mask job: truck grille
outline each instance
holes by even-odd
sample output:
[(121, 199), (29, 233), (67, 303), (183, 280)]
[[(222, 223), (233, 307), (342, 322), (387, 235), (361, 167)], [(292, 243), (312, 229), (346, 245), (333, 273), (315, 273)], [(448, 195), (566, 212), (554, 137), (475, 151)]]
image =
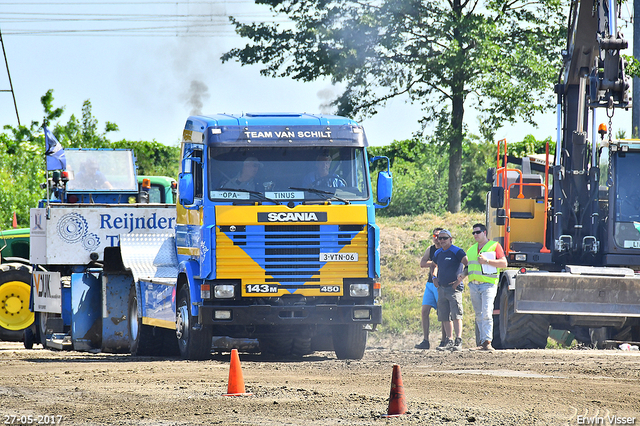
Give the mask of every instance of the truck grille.
[[(342, 287), (343, 278), (368, 277), (367, 231), (365, 225), (288, 225), (269, 225), (221, 226), (216, 228), (217, 263), (216, 268), (218, 278), (241, 279), (243, 284), (278, 284), (279, 288), (292, 293), (303, 286), (307, 289), (328, 285)], [(321, 253), (340, 253), (356, 253), (358, 261), (341, 261), (325, 262), (320, 260)]]

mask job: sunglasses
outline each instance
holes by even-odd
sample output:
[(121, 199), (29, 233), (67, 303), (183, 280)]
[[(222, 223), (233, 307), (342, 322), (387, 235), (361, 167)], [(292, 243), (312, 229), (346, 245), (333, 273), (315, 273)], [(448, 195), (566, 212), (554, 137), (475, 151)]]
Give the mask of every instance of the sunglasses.
[(479, 231), (473, 231), (472, 234), (475, 235), (482, 233), (484, 231), (477, 230)]
[(444, 236), (446, 237), (438, 237), (438, 240), (446, 240), (450, 238), (451, 237)]

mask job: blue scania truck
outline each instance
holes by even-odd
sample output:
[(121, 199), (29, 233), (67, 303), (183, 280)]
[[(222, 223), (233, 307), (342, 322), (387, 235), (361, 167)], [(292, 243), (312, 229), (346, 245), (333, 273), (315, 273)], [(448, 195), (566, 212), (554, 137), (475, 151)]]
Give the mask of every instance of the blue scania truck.
[[(41, 340), (53, 348), (131, 353), (135, 355), (180, 355), (187, 359), (203, 359), (210, 356), (214, 342), (257, 342), (262, 353), (277, 356), (301, 356), (317, 350), (333, 350), (340, 359), (362, 359), (368, 334), (381, 323), (379, 230), (375, 222), (375, 209), (389, 204), (393, 185), (387, 157), (368, 158), (364, 129), (353, 120), (335, 116), (299, 114), (221, 115), (189, 117), (183, 132), (177, 202), (175, 206), (137, 201), (134, 168), (131, 158), (105, 158), (97, 163), (110, 171), (110, 184), (98, 183), (75, 170), (75, 179), (61, 184), (68, 199), (32, 210), (31, 221), (34, 308), (39, 317)], [(380, 161), (375, 200), (370, 177), (370, 164)]]
[[(238, 115), (189, 116), (183, 132), (175, 232), (154, 239), (131, 232), (120, 234), (120, 246), (106, 251), (104, 274), (108, 280), (119, 275), (131, 283), (128, 314), (130, 347), (133, 354), (152, 354), (176, 344), (183, 358), (200, 359), (210, 356), (213, 336), (223, 336), (235, 339), (257, 339), (261, 353), (277, 356), (302, 355), (318, 350), (333, 350), (340, 359), (362, 359), (368, 333), (381, 323), (379, 230), (375, 222), (375, 209), (389, 204), (393, 185), (387, 157), (368, 158), (365, 131), (356, 121), (338, 116), (299, 114), (250, 113)], [(370, 177), (370, 163), (381, 160), (375, 203)], [(174, 331), (174, 344), (162, 337), (166, 330)]]

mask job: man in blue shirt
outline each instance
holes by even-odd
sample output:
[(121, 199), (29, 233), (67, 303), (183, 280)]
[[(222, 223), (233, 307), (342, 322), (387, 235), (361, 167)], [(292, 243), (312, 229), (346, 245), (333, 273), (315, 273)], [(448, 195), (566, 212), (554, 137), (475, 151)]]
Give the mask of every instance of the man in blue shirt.
[[(434, 262), (438, 267), (437, 276), (433, 278), (433, 283), (438, 289), (438, 319), (442, 322), (448, 342), (437, 350), (447, 350), (458, 351), (462, 350), (462, 324), (463, 312), (462, 299), (464, 266), (468, 266), (468, 260), (465, 251), (452, 244), (452, 234), (447, 230), (441, 230), (438, 235), (438, 240), (441, 246), (434, 254)], [(452, 334), (455, 329), (456, 338), (454, 342)]]
[(332, 159), (330, 155), (326, 154), (320, 154), (316, 159), (315, 166), (315, 170), (307, 174), (303, 179), (302, 186), (306, 188), (312, 187), (315, 188), (320, 188), (327, 187), (331, 188), (346, 187), (346, 182), (341, 177), (334, 173), (330, 173)]

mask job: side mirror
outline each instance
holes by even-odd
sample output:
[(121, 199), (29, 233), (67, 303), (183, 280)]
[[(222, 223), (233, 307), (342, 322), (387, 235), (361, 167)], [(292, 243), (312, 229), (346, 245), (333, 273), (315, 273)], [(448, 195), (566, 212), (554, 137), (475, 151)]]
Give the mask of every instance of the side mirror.
[(371, 159), (370, 163), (383, 159), (387, 161), (387, 170), (378, 173), (377, 186), (377, 203), (379, 203), (374, 206), (377, 208), (383, 208), (387, 207), (390, 203), (392, 196), (393, 185), (392, 182), (392, 174), (390, 170), (390, 162), (387, 156), (378, 156)]
[(496, 212), (496, 225), (498, 226), (502, 226), (506, 224), (506, 210), (501, 208), (498, 208)]
[(179, 178), (179, 186), (178, 191), (180, 204), (184, 206), (194, 204), (194, 186), (193, 175), (190, 173), (182, 173)]
[(377, 202), (382, 206), (375, 206), (380, 208), (387, 207), (391, 201), (392, 193), (392, 177), (390, 171), (382, 171), (378, 173), (377, 188)]
[(504, 188), (499, 186), (493, 186), (491, 189), (491, 199), (490, 197), (491, 204), (491, 208), (502, 208), (504, 204)]

